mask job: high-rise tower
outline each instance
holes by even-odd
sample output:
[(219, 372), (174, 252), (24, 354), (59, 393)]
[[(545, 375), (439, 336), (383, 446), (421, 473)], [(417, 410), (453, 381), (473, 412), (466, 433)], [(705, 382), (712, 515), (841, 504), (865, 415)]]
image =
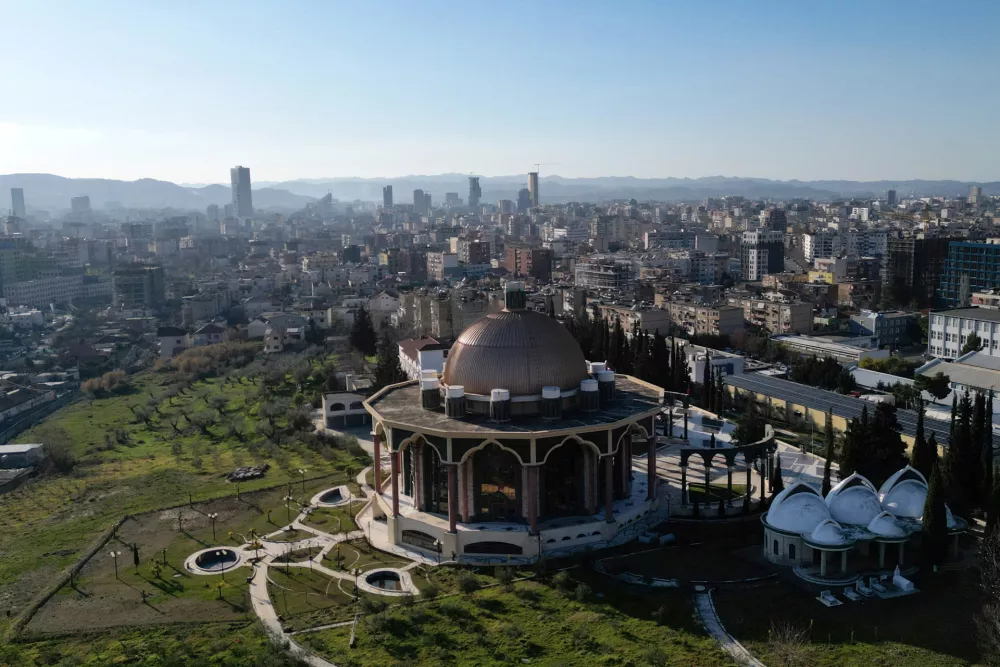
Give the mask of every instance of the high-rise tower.
[(480, 201), (482, 193), (479, 183), (479, 177), (469, 177), (469, 208), (474, 212), (478, 211), (480, 205)]
[(539, 175), (537, 171), (528, 173), (528, 187), (530, 195), (531, 205), (533, 207), (539, 206)]
[(14, 217), (21, 218), (25, 218), (25, 211), (24, 194), (22, 188), (11, 188), (11, 213)]
[(391, 185), (387, 185), (382, 188), (383, 204), (384, 209), (391, 209), (393, 206), (393, 189)]
[(249, 218), (253, 216), (254, 212), (252, 202), (250, 169), (241, 166), (237, 166), (231, 169), (231, 179), (232, 205), (235, 215), (240, 218)]

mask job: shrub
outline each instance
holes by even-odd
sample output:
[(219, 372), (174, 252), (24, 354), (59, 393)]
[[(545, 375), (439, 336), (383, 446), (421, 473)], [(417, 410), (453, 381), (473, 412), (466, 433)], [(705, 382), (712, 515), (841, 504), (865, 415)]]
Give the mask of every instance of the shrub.
[(555, 586), (561, 590), (566, 591), (571, 587), (571, 579), (569, 573), (564, 570), (559, 572), (553, 577), (552, 582)]
[(575, 597), (578, 602), (582, 603), (586, 602), (589, 598), (592, 592), (591, 588), (585, 583), (580, 583), (577, 587), (575, 591)]
[(366, 614), (373, 615), (379, 614), (386, 609), (387, 605), (384, 601), (362, 596), (361, 599), (361, 605), (362, 609)]
[(505, 592), (510, 592), (514, 590), (514, 574), (511, 568), (507, 567), (498, 567), (496, 570), (496, 577)]
[(458, 586), (460, 591), (465, 594), (470, 596), (476, 592), (480, 587), (479, 581), (477, 579), (474, 574), (468, 571), (462, 571), (458, 577)]
[(73, 470), (77, 462), (75, 455), (71, 452), (66, 442), (48, 442), (44, 443), (44, 450), (47, 456), (48, 462), (52, 469), (59, 473), (68, 473)]
[(653, 646), (646, 649), (643, 655), (643, 660), (652, 667), (663, 667), (668, 665), (668, 656), (664, 650), (657, 646)]
[(414, 597), (411, 593), (407, 593), (400, 597), (401, 602), (404, 606), (409, 607), (414, 604)]
[(439, 589), (434, 583), (430, 583), (421, 589), (421, 594), (426, 598), (430, 600), (434, 600), (439, 594)]

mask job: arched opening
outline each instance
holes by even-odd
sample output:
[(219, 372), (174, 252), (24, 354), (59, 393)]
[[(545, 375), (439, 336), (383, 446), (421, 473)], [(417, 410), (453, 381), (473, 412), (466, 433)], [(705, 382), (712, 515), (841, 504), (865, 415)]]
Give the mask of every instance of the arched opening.
[(434, 537), (426, 533), (414, 530), (403, 530), (401, 537), (402, 542), (408, 544), (424, 549), (434, 551), (438, 551), (437, 541)]
[(363, 403), (360, 401), (355, 401), (350, 404), (350, 409), (353, 410), (358, 410), (363, 409)]
[(344, 411), (346, 406), (342, 403), (337, 402), (339, 403), (335, 403), (331, 404), (330, 409), (331, 412)]
[(443, 464), (436, 448), (424, 442), (422, 446), (421, 456), (419, 458), (422, 466), (421, 475), (421, 482), (425, 511), (434, 513), (447, 514), (448, 510), (448, 474), (447, 467)]
[(788, 558), (791, 560), (795, 560), (796, 556), (796, 549), (794, 544), (789, 544), (788, 547)]
[(773, 543), (773, 554), (774, 556), (778, 556), (780, 555), (779, 548), (779, 544), (778, 540), (774, 540)]
[(468, 544), (464, 547), (465, 554), (490, 554), (513, 555), (521, 555), (523, 551), (522, 547), (514, 544), (499, 542), (484, 541)]
[(491, 444), (474, 454), (473, 465), (475, 521), (517, 521), (521, 519), (522, 478), (520, 462), (513, 453), (495, 444)]
[(586, 445), (576, 441), (568, 441), (550, 452), (541, 472), (539, 488), (541, 516), (546, 519), (589, 514), (587, 506), (584, 464), (585, 458), (588, 454)]

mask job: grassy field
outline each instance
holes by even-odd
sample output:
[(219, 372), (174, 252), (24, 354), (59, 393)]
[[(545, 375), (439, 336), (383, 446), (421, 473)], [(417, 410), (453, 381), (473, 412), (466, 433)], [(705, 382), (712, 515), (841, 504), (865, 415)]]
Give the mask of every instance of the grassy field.
[(296, 638), (343, 667), (470, 665), (485, 666), (519, 664), (524, 661), (542, 667), (581, 665), (692, 665), (707, 666), (732, 664), (693, 621), (690, 599), (683, 593), (651, 593), (610, 585), (607, 579), (586, 577), (586, 586), (578, 593), (579, 583), (570, 578), (561, 588), (531, 581), (517, 583), (511, 593), (497, 587), (410, 606), (399, 606), (378, 614), (368, 614), (358, 626), (358, 648), (348, 649), (350, 626), (300, 635)]
[[(914, 578), (920, 593), (913, 596), (888, 600), (873, 599), (860, 603), (846, 602), (841, 607), (827, 608), (814, 599), (815, 594), (789, 584), (782, 584), (740, 591), (717, 591), (715, 595), (716, 608), (727, 629), (768, 666), (799, 665), (826, 667), (874, 665), (949, 666), (979, 665), (983, 659), (977, 649), (973, 619), (978, 607), (976, 576), (967, 572), (943, 572)], [(787, 640), (797, 635), (805, 639), (801, 642)]]
[(179, 625), (138, 630), (130, 628), (95, 634), (56, 637), (39, 641), (0, 644), (0, 664), (4, 667), (38, 667), (56, 665), (98, 667), (109, 665), (146, 665), (158, 667), (298, 667), (301, 663), (291, 658), (281, 649), (268, 640), (264, 633), (254, 622)]
[[(294, 495), (300, 495), (303, 468), (307, 477), (358, 470), (367, 458), (334, 445), (309, 446), (289, 434), (280, 445), (258, 434), (254, 427), (264, 401), (287, 400), (293, 406), (302, 395), (289, 375), (285, 383), (270, 387), (268, 397), (260, 392), (260, 378), (226, 381), (222, 376), (195, 382), (176, 394), (179, 373), (146, 371), (131, 378), (131, 389), (123, 395), (80, 400), (54, 414), (19, 438), (23, 442), (64, 442), (78, 462), (70, 474), (43, 476), (0, 498), (0, 633), (19, 610), (83, 552), (92, 541), (119, 517), (186, 502), (192, 495), (195, 502), (236, 492), (225, 476), (237, 466), (270, 463), (266, 477), (239, 485), (243, 493), (291, 481)], [(211, 411), (218, 415), (203, 431), (189, 424), (184, 415), (193, 416)], [(286, 415), (275, 418), (276, 429), (289, 429)], [(276, 523), (284, 520), (280, 508), (273, 518)], [(266, 517), (257, 517), (262, 529), (267, 526)]]
[[(29, 634), (49, 634), (133, 625), (202, 621), (244, 620), (249, 617), (246, 578), (250, 569), (238, 568), (222, 576), (192, 575), (184, 569), (183, 562), (194, 552), (213, 546), (240, 546), (248, 539), (252, 531), (261, 536), (281, 527), (267, 520), (268, 511), (283, 506), (286, 487), (279, 489), (241, 494), (239, 501), (233, 497), (140, 515), (126, 521), (119, 529), (115, 538), (84, 566), (72, 585), (65, 586), (38, 611), (27, 628)], [(342, 473), (325, 479), (309, 481), (306, 494), (341, 483), (346, 476)], [(120, 552), (117, 577), (110, 551)], [(135, 567), (132, 545), (137, 546), (140, 565)], [(214, 531), (210, 517), (216, 515)]]
[(639, 575), (669, 579), (677, 579), (683, 582), (706, 581), (727, 581), (764, 576), (775, 571), (755, 556), (760, 553), (760, 547), (748, 547), (736, 550), (726, 545), (699, 544), (693, 546), (681, 545), (642, 550), (635, 553), (602, 561), (609, 572), (631, 572)]
[(731, 493), (725, 483), (713, 483), (709, 484), (707, 496), (704, 484), (695, 483), (688, 486), (689, 499), (691, 503), (697, 502), (703, 505), (713, 503), (717, 505), (719, 500), (727, 501), (727, 500), (740, 498), (746, 495), (746, 485), (733, 483)]

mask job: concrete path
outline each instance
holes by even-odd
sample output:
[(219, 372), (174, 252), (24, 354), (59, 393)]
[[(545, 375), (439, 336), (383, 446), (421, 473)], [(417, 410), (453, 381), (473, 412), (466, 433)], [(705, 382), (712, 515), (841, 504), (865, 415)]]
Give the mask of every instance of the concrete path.
[(705, 629), (738, 664), (753, 667), (766, 667), (763, 663), (758, 660), (737, 640), (727, 632), (716, 611), (711, 595), (711, 591), (695, 594), (695, 602), (696, 612)]

